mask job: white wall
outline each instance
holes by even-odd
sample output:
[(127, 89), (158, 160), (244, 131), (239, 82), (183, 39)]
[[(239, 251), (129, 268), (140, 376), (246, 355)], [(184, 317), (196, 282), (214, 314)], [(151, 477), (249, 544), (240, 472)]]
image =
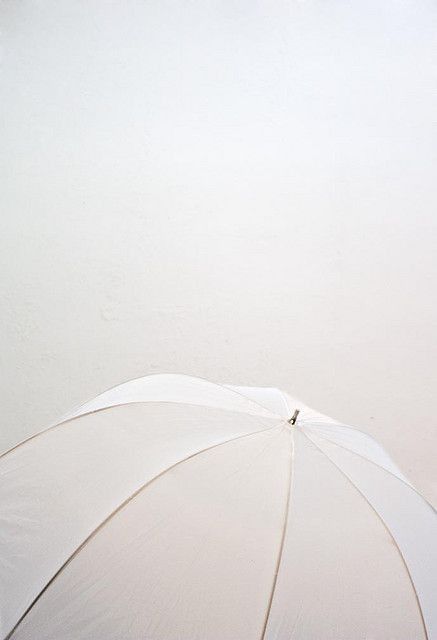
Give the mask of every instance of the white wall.
[(0, 331), (2, 415), (0, 448), (5, 448), (108, 386), (149, 372), (178, 371), (233, 383), (280, 386), (322, 411), (366, 429), (377, 436), (424, 493), (437, 503), (436, 345), (436, 220), (437, 6), (433, 0), (298, 1), (172, 1), (23, 0), (3, 3), (1, 13), (3, 48), (1, 103), (5, 125), (2, 144), (3, 171), (0, 268), (2, 310)]

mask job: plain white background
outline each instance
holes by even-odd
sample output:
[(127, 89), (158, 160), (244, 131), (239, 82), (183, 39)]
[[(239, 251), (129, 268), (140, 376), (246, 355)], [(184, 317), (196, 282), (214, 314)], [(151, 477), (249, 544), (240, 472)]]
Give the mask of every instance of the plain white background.
[(0, 269), (1, 289), (1, 449), (6, 448), (107, 387), (150, 372), (184, 372), (227, 383), (279, 386), (321, 411), (369, 431), (379, 439), (425, 495), (437, 503), (436, 347), (436, 219), (437, 6), (432, 0), (345, 1), (133, 1), (26, 0), (4, 2), (1, 9), (2, 51), (1, 104), (3, 124), (1, 151), (3, 167)]

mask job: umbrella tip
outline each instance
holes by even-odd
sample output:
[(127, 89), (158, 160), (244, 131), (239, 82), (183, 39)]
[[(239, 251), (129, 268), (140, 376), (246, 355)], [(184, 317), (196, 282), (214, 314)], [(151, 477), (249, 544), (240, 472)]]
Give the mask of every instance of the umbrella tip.
[(292, 425), (294, 425), (296, 422), (298, 416), (300, 412), (298, 409), (295, 409), (293, 416), (287, 421)]

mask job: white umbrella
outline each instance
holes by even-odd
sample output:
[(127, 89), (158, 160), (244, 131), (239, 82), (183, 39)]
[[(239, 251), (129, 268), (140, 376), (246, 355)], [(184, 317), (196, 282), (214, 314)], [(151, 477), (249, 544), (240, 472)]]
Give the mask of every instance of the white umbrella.
[(156, 375), (131, 381), (100, 395), (57, 423), (12, 449), (0, 458), (0, 638), (19, 640), (370, 640), (437, 639), (437, 521), (435, 511), (415, 490), (372, 437), (331, 420), (276, 389), (224, 386), (181, 375)]

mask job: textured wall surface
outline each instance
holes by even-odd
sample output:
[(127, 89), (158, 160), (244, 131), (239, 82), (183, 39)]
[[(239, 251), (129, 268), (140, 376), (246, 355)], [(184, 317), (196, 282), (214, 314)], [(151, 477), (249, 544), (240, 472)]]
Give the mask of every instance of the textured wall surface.
[(76, 404), (121, 381), (152, 372), (184, 372), (230, 383), (278, 386), (325, 413), (365, 429), (377, 436), (421, 491), (437, 505), (436, 322), (437, 318), (436, 57), (437, 6), (430, 0), (349, 3), (344, 0), (184, 2), (23, 0), (3, 3), (1, 10), (2, 42), (1, 110), (3, 119), (0, 260), (1, 450), (40, 428)]

